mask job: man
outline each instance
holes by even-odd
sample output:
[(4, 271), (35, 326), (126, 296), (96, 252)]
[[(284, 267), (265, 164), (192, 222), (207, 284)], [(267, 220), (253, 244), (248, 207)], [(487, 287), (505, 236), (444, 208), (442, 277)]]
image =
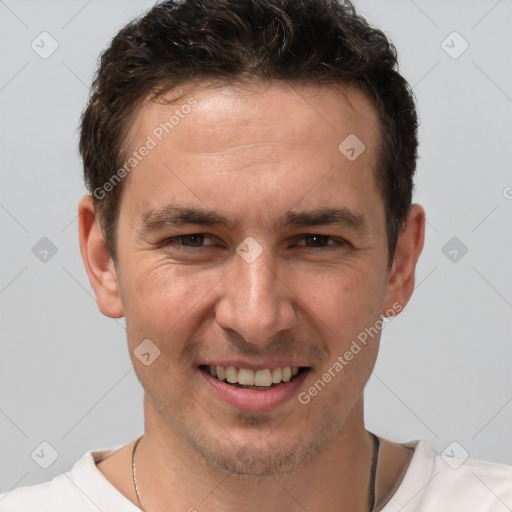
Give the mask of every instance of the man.
[(125, 317), (130, 356), (144, 391), (145, 435), (121, 448), (87, 453), (70, 472), (48, 483), (17, 489), (0, 498), (1, 511), (257, 511), (404, 511), (507, 510), (512, 508), (512, 467), (469, 460), (454, 471), (421, 440), (398, 445), (365, 430), (362, 394), (376, 360), (381, 330), (387, 319), (400, 313), (413, 293), (415, 267), (423, 246), (425, 214), (411, 199), (417, 147), (417, 120), (411, 89), (396, 70), (396, 52), (384, 35), (355, 14), (353, 6), (328, 0), (178, 0), (164, 2), (121, 30), (104, 54), (82, 122), (80, 146), (89, 194), (79, 202), (80, 252), (102, 313), (112, 318)]

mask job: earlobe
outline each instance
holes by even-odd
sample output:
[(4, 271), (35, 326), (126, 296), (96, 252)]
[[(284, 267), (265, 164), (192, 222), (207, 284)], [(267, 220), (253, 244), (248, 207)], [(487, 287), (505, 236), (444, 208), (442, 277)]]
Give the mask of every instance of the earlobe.
[(117, 272), (105, 242), (101, 231), (97, 214), (91, 195), (86, 195), (80, 201), (78, 210), (80, 249), (85, 267), (96, 297), (98, 307), (103, 314), (112, 318), (118, 318), (124, 316), (119, 290)]
[(401, 309), (405, 307), (411, 296), (414, 289), (415, 281), (415, 268), (423, 247), (424, 242), (425, 222), (425, 213), (423, 208), (417, 204), (412, 204), (409, 209), (408, 215), (401, 233), (398, 240), (392, 267), (390, 273), (387, 287), (386, 304), (386, 309), (390, 308), (397, 303), (401, 305)]

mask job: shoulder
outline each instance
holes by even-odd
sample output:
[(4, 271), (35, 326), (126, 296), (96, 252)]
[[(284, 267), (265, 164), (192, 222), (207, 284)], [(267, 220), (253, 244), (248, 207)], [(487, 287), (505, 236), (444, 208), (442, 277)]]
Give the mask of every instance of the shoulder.
[(0, 510), (3, 512), (12, 512), (32, 510), (39, 512), (53, 511), (58, 512), (68, 509), (71, 505), (76, 512), (80, 512), (89, 510), (83, 496), (79, 491), (73, 479), (73, 475), (78, 473), (80, 475), (87, 471), (94, 463), (92, 452), (87, 452), (80, 460), (76, 462), (71, 471), (64, 473), (58, 475), (50, 481), (38, 484), (19, 487), (0, 494)]
[(0, 495), (0, 512), (70, 512), (88, 512), (102, 510), (131, 511), (139, 511), (115, 489), (96, 467), (97, 462), (119, 450), (119, 447), (86, 452), (74, 465), (70, 471), (58, 475), (50, 481), (39, 484), (19, 487)]
[(436, 484), (431, 487), (440, 495), (452, 496), (466, 504), (482, 507), (478, 510), (512, 510), (512, 467), (504, 464), (479, 460), (452, 457), (445, 455), (437, 455), (433, 478)]
[(417, 510), (424, 512), (463, 510), (478, 510), (482, 512), (504, 512), (512, 510), (512, 466), (498, 463), (470, 459), (464, 456), (458, 456), (452, 449), (449, 453), (438, 454), (424, 441), (416, 440), (403, 444), (415, 451), (401, 485), (390, 501), (381, 512), (392, 512), (399, 510), (406, 512)]
[(0, 510), (3, 512), (18, 512), (30, 510), (41, 512), (58, 512), (63, 511), (71, 506), (77, 512), (87, 511), (89, 510), (66, 473), (56, 476), (53, 480), (44, 483), (16, 488), (8, 492), (0, 494)]

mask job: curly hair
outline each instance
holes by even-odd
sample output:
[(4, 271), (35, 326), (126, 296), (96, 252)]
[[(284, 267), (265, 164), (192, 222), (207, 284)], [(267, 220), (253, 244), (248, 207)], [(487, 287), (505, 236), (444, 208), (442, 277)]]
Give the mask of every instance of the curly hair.
[(385, 205), (389, 266), (393, 260), (397, 241), (411, 203), (417, 155), (417, 132), (418, 124), (413, 92), (407, 81), (399, 74), (396, 49), (383, 32), (371, 26), (358, 14), (349, 0), (168, 0), (156, 5), (143, 15), (123, 27), (102, 54), (87, 106), (82, 116), (79, 149), (83, 159), (85, 184), (93, 197), (109, 252), (116, 262), (116, 232), (123, 181), (107, 188), (114, 171), (122, 166), (127, 134), (138, 108), (149, 95), (154, 99), (180, 85), (196, 81), (213, 80), (230, 84), (253, 80), (276, 80), (301, 83), (351, 84), (363, 89), (372, 101), (378, 114), (380, 129), (376, 178)]

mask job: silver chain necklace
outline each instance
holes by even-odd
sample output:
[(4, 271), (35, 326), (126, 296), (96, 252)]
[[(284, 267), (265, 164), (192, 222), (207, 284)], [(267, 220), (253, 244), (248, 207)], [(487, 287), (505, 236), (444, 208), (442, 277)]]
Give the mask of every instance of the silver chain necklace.
[(136, 478), (136, 470), (135, 457), (137, 448), (139, 443), (143, 436), (140, 436), (137, 440), (134, 446), (132, 453), (132, 477), (135, 491), (138, 502), (139, 508), (143, 511), (145, 511), (144, 507), (142, 506), (139, 494)]
[[(378, 438), (375, 434), (371, 433), (373, 440), (373, 447), (371, 471), (368, 494), (369, 496), (370, 505), (369, 512), (373, 512), (375, 504), (375, 487), (376, 473), (380, 443)], [(135, 443), (132, 453), (132, 477), (139, 508), (144, 512), (146, 512), (141, 502), (136, 477), (136, 468), (135, 457), (138, 445), (143, 436), (140, 436)]]

